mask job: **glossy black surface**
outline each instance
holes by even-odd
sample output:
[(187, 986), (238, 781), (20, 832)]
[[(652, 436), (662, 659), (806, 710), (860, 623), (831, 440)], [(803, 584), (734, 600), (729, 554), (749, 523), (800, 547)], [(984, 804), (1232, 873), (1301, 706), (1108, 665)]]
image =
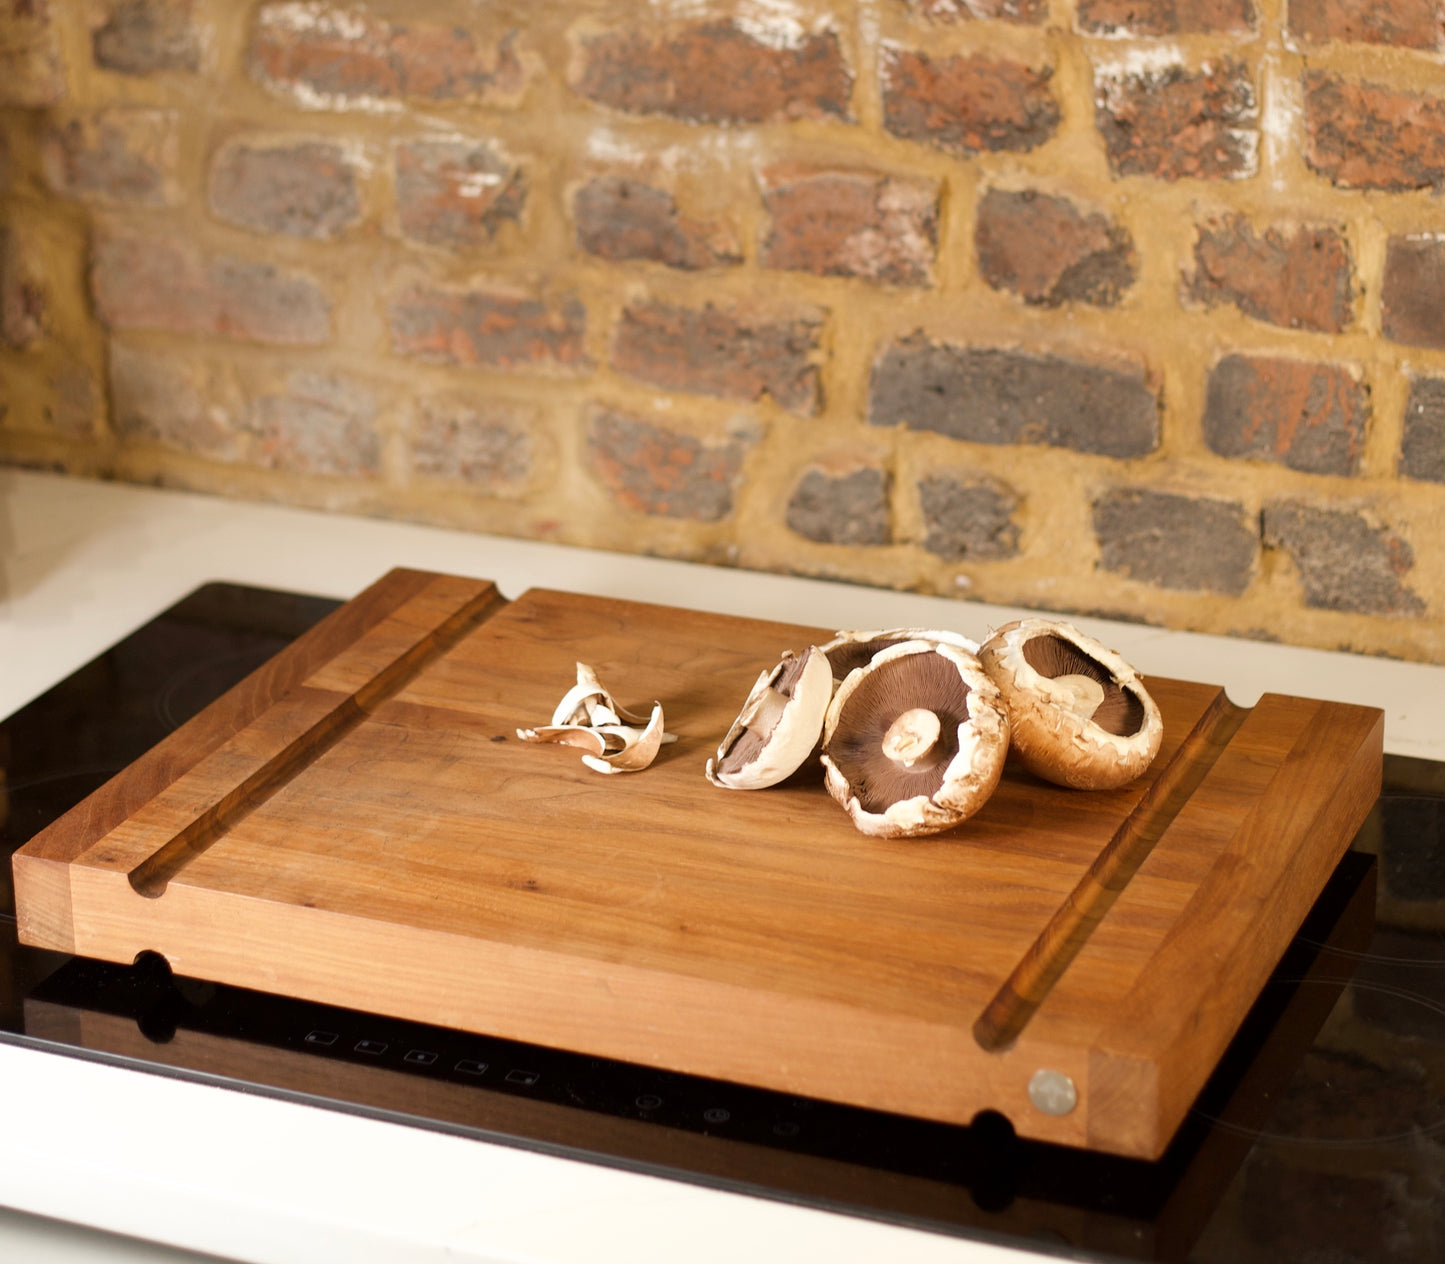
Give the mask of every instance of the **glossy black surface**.
[[(1445, 765), (1389, 758), (1384, 798), (1296, 939), (1169, 1152), (1154, 1165), (1018, 1141), (1004, 1120), (983, 1116), (970, 1128), (952, 1128), (173, 977), (159, 957), (126, 968), (17, 946), (6, 865), (0, 898), (0, 1040), (43, 1044), (58, 1055), (100, 1058), (630, 1168), (937, 1229), (1086, 1255), (1168, 1260), (1441, 1260), (1445, 1245)], [(9, 853), (335, 606), (319, 599), (211, 584), (186, 599), (0, 725), (0, 853)]]

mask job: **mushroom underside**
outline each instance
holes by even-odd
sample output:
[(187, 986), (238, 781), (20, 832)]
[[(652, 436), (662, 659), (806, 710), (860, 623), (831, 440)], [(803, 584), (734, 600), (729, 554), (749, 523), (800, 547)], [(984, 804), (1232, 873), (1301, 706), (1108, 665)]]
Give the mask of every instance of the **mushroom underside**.
[[(827, 752), (864, 810), (880, 814), (896, 802), (920, 796), (932, 797), (943, 785), (947, 768), (959, 751), (958, 726), (968, 720), (968, 688), (952, 663), (937, 654), (916, 654), (907, 659), (908, 670), (875, 670), (860, 680), (845, 704)], [(885, 754), (885, 745), (898, 746), (898, 731), (895, 726), (900, 717), (919, 709), (933, 713), (938, 719), (937, 737), (909, 762)]]
[(1105, 731), (1116, 736), (1129, 737), (1138, 733), (1144, 725), (1146, 716), (1145, 704), (1132, 690), (1119, 685), (1110, 672), (1071, 641), (1054, 634), (1044, 634), (1027, 639), (1022, 648), (1023, 657), (1030, 667), (1040, 675), (1053, 680), (1079, 676), (1096, 685), (1103, 696), (1088, 718)]

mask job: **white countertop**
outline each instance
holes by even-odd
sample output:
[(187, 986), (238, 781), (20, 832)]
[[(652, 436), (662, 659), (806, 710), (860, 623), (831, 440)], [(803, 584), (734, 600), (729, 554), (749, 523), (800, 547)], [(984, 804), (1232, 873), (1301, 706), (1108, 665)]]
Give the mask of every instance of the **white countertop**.
[[(0, 1205), (197, 1250), (257, 1261), (511, 1260), (575, 1262), (776, 1259), (989, 1261), (1021, 1258), (1016, 1252), (307, 1107), (0, 1044)], [(937, 626), (973, 635), (1027, 612), (821, 581), (775, 576), (0, 469), (0, 716), (5, 716), (198, 585), (218, 579), (341, 597), (352, 596), (394, 565), (492, 578), (507, 596), (547, 587), (830, 627)], [(1079, 625), (1119, 651), (1142, 672), (1221, 683), (1235, 702), (1249, 706), (1266, 690), (1375, 705), (1386, 709), (1385, 747), (1393, 753), (1445, 760), (1445, 668), (1082, 619)], [(50, 1227), (28, 1218), (0, 1217), (0, 1257), (31, 1258)], [(46, 1259), (125, 1259), (124, 1243), (75, 1232)]]

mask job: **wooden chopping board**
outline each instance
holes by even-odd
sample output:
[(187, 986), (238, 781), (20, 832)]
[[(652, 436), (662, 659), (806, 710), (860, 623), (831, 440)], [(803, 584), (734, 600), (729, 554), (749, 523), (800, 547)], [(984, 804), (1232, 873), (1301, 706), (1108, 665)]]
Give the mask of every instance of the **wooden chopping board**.
[[(180, 974), (948, 1122), (999, 1110), (1024, 1136), (1145, 1158), (1161, 1152), (1375, 799), (1382, 775), (1382, 711), (1270, 694), (1243, 710), (1210, 685), (1151, 679), (1165, 722), (1164, 748), (1147, 776), (1120, 791), (1080, 793), (1052, 787), (1011, 768), (992, 801), (964, 827), (930, 839), (885, 841), (859, 835), (812, 775), (757, 793), (717, 790), (701, 770), (762, 666), (831, 632), (536, 589), (508, 604), (487, 581), (393, 570), (21, 849), (13, 860), (21, 941), (124, 963), (155, 950)], [(572, 749), (520, 744), (514, 731), (545, 720), (586, 661), (627, 707), (662, 700), (674, 742), (645, 773), (605, 777), (585, 769)]]

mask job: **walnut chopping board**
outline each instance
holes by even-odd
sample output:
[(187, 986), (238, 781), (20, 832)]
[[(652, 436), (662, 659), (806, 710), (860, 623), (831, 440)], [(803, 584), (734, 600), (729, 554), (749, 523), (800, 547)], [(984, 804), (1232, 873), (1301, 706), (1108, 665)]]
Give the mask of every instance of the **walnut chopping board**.
[[(1272, 694), (1243, 710), (1210, 685), (1160, 679), (1148, 682), (1166, 723), (1163, 750), (1146, 777), (1117, 792), (1074, 792), (1046, 785), (1011, 767), (994, 798), (965, 826), (929, 839), (888, 841), (861, 836), (812, 775), (760, 792), (728, 792), (707, 784), (701, 770), (763, 666), (832, 632), (535, 589), (508, 603), (485, 581), (393, 570), (15, 853), (19, 937), (28, 944), (122, 962), (155, 950), (180, 974), (858, 1105), (966, 1125), (981, 1110), (1001, 1111), (1024, 1136), (1144, 1158), (1160, 1154), (1379, 793), (1383, 712)], [(572, 748), (520, 744), (514, 730), (544, 722), (584, 660), (627, 707), (662, 700), (675, 742), (644, 773), (605, 777), (585, 769)]]

